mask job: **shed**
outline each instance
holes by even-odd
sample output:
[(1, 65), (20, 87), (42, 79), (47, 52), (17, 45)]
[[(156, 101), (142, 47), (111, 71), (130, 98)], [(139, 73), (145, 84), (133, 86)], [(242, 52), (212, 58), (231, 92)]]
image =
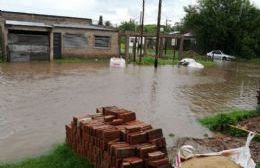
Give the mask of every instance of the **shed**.
[(0, 25), (2, 30), (1, 34), (3, 38), (3, 49), (8, 61), (12, 62), (29, 61), (49, 61), (63, 57), (110, 57), (119, 56), (118, 37), (118, 31), (113, 28), (108, 28), (103, 26), (93, 25), (91, 19), (69, 17), (26, 13), (0, 11)]

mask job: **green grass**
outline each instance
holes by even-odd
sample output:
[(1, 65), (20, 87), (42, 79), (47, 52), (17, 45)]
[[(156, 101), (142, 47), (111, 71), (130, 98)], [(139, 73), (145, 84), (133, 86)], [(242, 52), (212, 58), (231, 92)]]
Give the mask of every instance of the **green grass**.
[(215, 131), (219, 131), (221, 128), (219, 127), (224, 126), (230, 124), (236, 125), (241, 120), (257, 116), (260, 114), (255, 110), (235, 110), (237, 111), (230, 112), (220, 113), (216, 115), (204, 118), (199, 120), (201, 124), (205, 126), (211, 130)]
[[(139, 58), (137, 58), (136, 64), (141, 65), (152, 65), (154, 64), (154, 60), (155, 58), (150, 56), (146, 56), (142, 58), (142, 62), (139, 62)], [(160, 58), (158, 58), (158, 64), (161, 65), (174, 65), (178, 63), (178, 60), (176, 59), (172, 60), (174, 59)], [(129, 63), (133, 63), (133, 62), (131, 59)]]
[(249, 60), (249, 62), (255, 64), (259, 64), (260, 66), (260, 58), (257, 58)]
[(54, 63), (61, 64), (76, 64), (91, 63), (108, 63), (109, 61), (109, 59), (107, 58), (81, 58), (72, 57), (68, 57), (66, 58), (58, 59), (54, 59)]
[(3, 58), (4, 57), (0, 55), (0, 64), (2, 64), (6, 62)]
[[(239, 137), (243, 137), (247, 135), (248, 134), (246, 131), (242, 131), (241, 129), (234, 128), (229, 125), (236, 125), (241, 121), (250, 118), (255, 117), (260, 115), (260, 112), (256, 110), (235, 110), (237, 111), (221, 113), (213, 116), (204, 118), (199, 120), (200, 123), (208, 128), (213, 131), (217, 131), (234, 136)], [(260, 140), (260, 137), (258, 136), (255, 137), (256, 141)]]
[[(166, 55), (164, 50), (163, 52), (163, 56), (160, 58), (158, 58), (158, 64), (161, 65), (176, 65), (179, 61), (179, 56), (178, 51), (175, 51), (175, 58), (174, 56), (174, 52), (172, 49), (168, 49), (167, 51), (166, 49)], [(154, 64), (154, 60), (155, 50), (153, 49), (147, 49), (147, 55), (146, 55), (142, 58), (142, 62), (139, 62), (139, 57), (135, 59), (138, 60), (135, 62), (139, 65), (152, 65)], [(213, 61), (209, 60), (202, 56), (197, 54), (195, 60), (200, 63), (204, 65), (206, 67), (210, 67), (215, 65), (215, 63)], [(184, 57), (186, 54), (188, 58), (189, 57), (189, 53), (188, 52), (186, 53), (188, 54), (184, 53)], [(128, 61), (131, 63), (133, 63), (133, 60)]]
[(46, 155), (35, 158), (22, 161), (22, 162), (10, 164), (1, 164), (0, 162), (0, 168), (92, 168), (92, 166), (88, 163), (86, 159), (80, 157), (73, 153), (69, 146), (65, 145), (61, 145), (57, 147), (53, 150), (53, 151)]
[(215, 65), (216, 65), (216, 63), (210, 60), (200, 59), (196, 59), (196, 61), (200, 63), (206, 67), (211, 67)]

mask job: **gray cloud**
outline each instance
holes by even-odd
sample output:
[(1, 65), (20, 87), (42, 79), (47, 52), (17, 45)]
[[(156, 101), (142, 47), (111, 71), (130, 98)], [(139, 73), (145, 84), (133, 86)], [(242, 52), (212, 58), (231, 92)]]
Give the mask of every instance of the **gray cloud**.
[[(72, 0), (32, 0), (0, 0), (0, 9), (10, 11), (24, 12), (56, 15), (69, 16), (90, 18), (94, 20), (98, 20), (99, 16), (103, 15), (104, 20), (110, 20), (114, 24), (118, 24), (123, 21), (131, 19), (139, 20), (140, 13), (142, 4), (142, 0)], [(162, 24), (165, 23), (166, 18), (172, 21), (171, 24), (179, 21), (185, 14), (182, 7), (192, 4), (196, 4), (196, 0), (164, 0), (162, 8)], [(158, 0), (146, 0), (145, 23), (148, 24), (156, 24), (158, 5)], [(251, 0), (255, 5), (259, 7), (260, 5), (260, 0)]]

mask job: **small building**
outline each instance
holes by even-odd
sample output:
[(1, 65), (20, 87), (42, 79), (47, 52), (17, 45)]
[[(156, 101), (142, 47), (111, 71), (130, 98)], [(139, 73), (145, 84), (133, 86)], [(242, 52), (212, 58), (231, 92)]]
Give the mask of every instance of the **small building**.
[(58, 58), (65, 57), (108, 57), (119, 56), (118, 31), (113, 28), (108, 28), (103, 26), (93, 25), (91, 19), (71, 17), (58, 16), (26, 13), (14, 12), (0, 11), (0, 33), (2, 41), (2, 47), (3, 53), (8, 61), (12, 62), (40, 60), (46, 60), (51, 61)]

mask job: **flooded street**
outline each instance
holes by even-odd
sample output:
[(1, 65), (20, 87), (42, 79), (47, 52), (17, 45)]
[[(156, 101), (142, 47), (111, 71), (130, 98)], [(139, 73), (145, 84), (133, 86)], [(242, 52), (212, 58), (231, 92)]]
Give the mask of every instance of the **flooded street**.
[(206, 134), (211, 134), (208, 130), (200, 125), (197, 121), (198, 118), (222, 111), (237, 108), (255, 108), (256, 104), (256, 91), (260, 84), (260, 66), (251, 64), (233, 63), (230, 62), (213, 67), (207, 68), (203, 70), (192, 70), (185, 67), (171, 66), (161, 66), (156, 70), (151, 66), (138, 66), (130, 65), (125, 69), (110, 69), (106, 64), (55, 64), (45, 63), (11, 64), (0, 64), (0, 160), (9, 160), (25, 158), (37, 155), (49, 150), (52, 145), (64, 142), (65, 134), (65, 124), (69, 122), (73, 115), (89, 113), (90, 114), (94, 112), (96, 107), (116, 105), (137, 112), (138, 119), (150, 123), (155, 127), (159, 127), (163, 129), (164, 135), (167, 139), (168, 145), (171, 145), (172, 140), (168, 135), (172, 133), (177, 137), (187, 136), (198, 137), (202, 137)]

